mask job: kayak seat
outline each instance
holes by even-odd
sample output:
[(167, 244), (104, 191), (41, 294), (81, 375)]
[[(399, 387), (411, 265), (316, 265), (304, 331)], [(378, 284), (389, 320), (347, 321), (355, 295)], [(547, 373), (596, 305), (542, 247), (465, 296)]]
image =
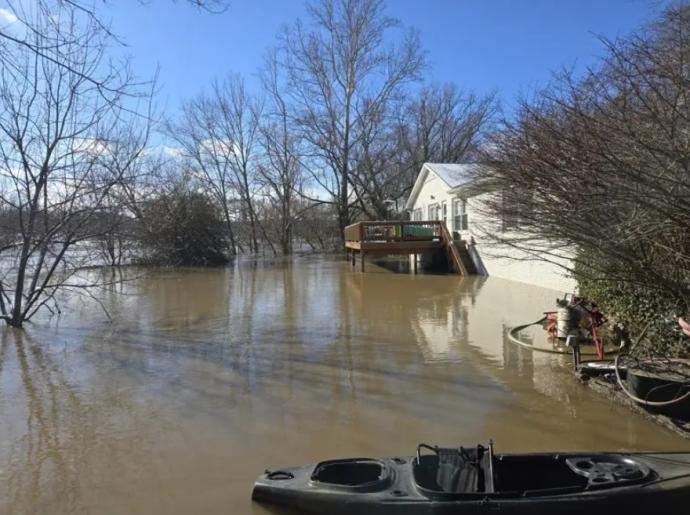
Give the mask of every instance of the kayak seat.
[(482, 461), (483, 456), (478, 455), (477, 449), (460, 449), (454, 448), (446, 449), (438, 448), (435, 454), (420, 456), (419, 460), (414, 463), (413, 470), (415, 480), (420, 487), (431, 491), (447, 493), (475, 493), (484, 491), (484, 473)]
[(468, 493), (477, 491), (478, 475), (478, 468), (476, 462), (469, 461), (459, 453), (457, 449), (440, 449), (438, 455), (439, 461), (436, 480), (442, 491), (452, 493)]

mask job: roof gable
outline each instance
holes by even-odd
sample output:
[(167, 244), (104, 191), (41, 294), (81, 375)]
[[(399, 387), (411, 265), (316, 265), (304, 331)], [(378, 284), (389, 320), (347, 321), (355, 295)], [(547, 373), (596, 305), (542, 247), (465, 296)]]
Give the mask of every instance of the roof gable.
[(450, 188), (453, 188), (470, 181), (477, 165), (468, 163), (425, 163), (426, 168), (427, 167), (443, 180)]
[(405, 209), (411, 209), (423, 187), (429, 173), (432, 172), (437, 176), (451, 189), (456, 188), (472, 181), (480, 165), (472, 163), (424, 163), (416, 179), (415, 183), (405, 206)]

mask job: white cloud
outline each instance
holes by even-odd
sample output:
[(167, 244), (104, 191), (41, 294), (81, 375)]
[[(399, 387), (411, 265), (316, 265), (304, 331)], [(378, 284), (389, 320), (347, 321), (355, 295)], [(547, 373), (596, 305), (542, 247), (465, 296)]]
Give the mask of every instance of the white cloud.
[(185, 155), (185, 150), (181, 147), (161, 145), (153, 145), (143, 148), (143, 155), (147, 156), (156, 157), (167, 157), (176, 158), (181, 157)]
[(166, 146), (162, 146), (161, 149), (163, 153), (171, 157), (179, 157), (184, 155), (184, 149), (178, 147)]
[(11, 24), (16, 23), (18, 20), (17, 16), (12, 12), (9, 10), (4, 8), (0, 8), (0, 23), (4, 23)]
[(89, 154), (93, 156), (99, 156), (105, 154), (109, 147), (108, 143), (94, 138), (75, 138), (73, 149), (76, 153), (82, 153)]
[(326, 189), (321, 186), (317, 184), (316, 185), (308, 186), (303, 189), (303, 194), (307, 197), (312, 198), (310, 199), (325, 200), (323, 201), (330, 200), (331, 196)]
[(240, 154), (240, 150), (239, 146), (229, 139), (212, 138), (214, 139), (205, 139), (200, 142), (199, 146), (201, 150), (209, 153), (210, 154), (220, 155), (226, 157), (235, 154)]

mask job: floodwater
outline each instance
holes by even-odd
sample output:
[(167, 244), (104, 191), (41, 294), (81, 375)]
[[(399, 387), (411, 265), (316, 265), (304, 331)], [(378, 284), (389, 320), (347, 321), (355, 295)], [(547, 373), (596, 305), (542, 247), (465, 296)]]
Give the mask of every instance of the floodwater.
[(533, 353), (506, 340), (506, 327), (535, 319), (553, 304), (556, 292), (491, 278), (397, 274), (371, 264), (363, 275), (343, 261), (322, 257), (301, 257), (290, 261), (240, 262), (232, 268), (126, 272), (141, 274), (114, 290), (96, 294), (113, 319), (109, 323), (97, 302), (73, 299), (62, 305), (62, 316), (31, 324), (25, 332), (0, 329), (0, 514), (279, 514), (250, 502), (252, 480), (265, 469), (346, 456), (412, 454), (417, 442), (466, 446), (494, 439), (498, 451), (571, 449), (622, 450), (690, 450), (689, 442), (592, 393), (574, 381), (567, 356)]

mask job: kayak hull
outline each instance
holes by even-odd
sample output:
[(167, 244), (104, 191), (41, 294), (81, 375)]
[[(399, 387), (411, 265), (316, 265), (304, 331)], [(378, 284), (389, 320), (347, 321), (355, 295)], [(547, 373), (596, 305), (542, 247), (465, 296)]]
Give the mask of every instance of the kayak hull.
[(503, 458), (534, 456), (558, 459), (590, 459), (594, 456), (605, 456), (609, 459), (632, 460), (649, 470), (649, 474), (642, 479), (623, 484), (598, 488), (590, 482), (585, 488), (550, 488), (530, 491), (450, 493), (430, 491), (420, 485), (414, 471), (415, 458), (358, 459), (358, 464), (366, 461), (381, 464), (381, 473), (377, 478), (352, 484), (331, 483), (315, 480), (314, 475), (322, 464), (293, 467), (263, 474), (255, 483), (252, 496), (254, 500), (294, 509), (301, 513), (343, 515), (359, 514), (382, 515), (462, 514), (467, 515), (496, 513), (507, 514), (588, 514), (637, 513), (687, 514), (690, 503), (690, 453), (618, 454), (567, 453), (562, 454), (502, 455), (495, 458), (499, 464)]

